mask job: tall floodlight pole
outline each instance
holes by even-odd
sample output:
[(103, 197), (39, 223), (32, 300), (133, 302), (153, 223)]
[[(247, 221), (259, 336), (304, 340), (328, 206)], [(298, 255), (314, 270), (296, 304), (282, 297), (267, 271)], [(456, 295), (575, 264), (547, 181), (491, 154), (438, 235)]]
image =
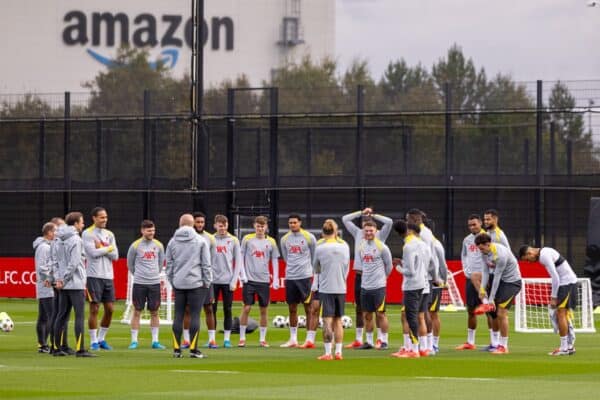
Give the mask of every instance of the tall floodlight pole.
[(190, 72), (192, 77), (191, 84), (190, 108), (192, 132), (192, 162), (193, 166), (192, 171), (192, 187), (195, 192), (193, 196), (193, 206), (195, 211), (205, 211), (205, 203), (201, 191), (207, 189), (208, 175), (207, 167), (208, 150), (206, 133), (202, 126), (203, 100), (203, 66), (204, 54), (203, 50), (204, 38), (204, 18), (205, 4), (204, 0), (191, 0), (191, 14), (193, 21), (191, 66)]

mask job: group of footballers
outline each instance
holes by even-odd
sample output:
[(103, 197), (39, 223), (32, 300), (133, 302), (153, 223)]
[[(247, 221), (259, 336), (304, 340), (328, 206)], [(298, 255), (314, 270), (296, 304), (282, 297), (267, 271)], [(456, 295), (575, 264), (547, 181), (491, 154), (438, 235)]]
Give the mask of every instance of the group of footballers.
[[(289, 340), (279, 347), (314, 348), (319, 316), (323, 318), (323, 339), (325, 351), (320, 360), (342, 360), (343, 332), (341, 318), (344, 314), (351, 249), (338, 233), (338, 226), (332, 218), (324, 221), (320, 240), (304, 229), (300, 215), (294, 214), (288, 216), (289, 231), (278, 242), (267, 234), (268, 218), (260, 216), (254, 219), (254, 232), (239, 239), (230, 233), (227, 216), (214, 216), (214, 235), (206, 231), (206, 216), (199, 212), (180, 216), (179, 226), (165, 248), (155, 237), (155, 224), (149, 220), (141, 221), (140, 237), (130, 245), (127, 255), (127, 266), (134, 279), (132, 297), (134, 308), (129, 349), (137, 349), (141, 313), (146, 307), (151, 315), (152, 349), (166, 349), (159, 341), (160, 274), (164, 271), (174, 291), (173, 357), (182, 357), (182, 349), (189, 348), (190, 358), (205, 358), (198, 342), (201, 310), (205, 312), (208, 337), (207, 348), (218, 348), (216, 333), (218, 300), (222, 300), (224, 337), (222, 347), (231, 348), (233, 293), (242, 285), (243, 308), (240, 318), (238, 347), (245, 347), (249, 312), (257, 300), (259, 307), (259, 346), (267, 348), (267, 324), (270, 288), (280, 289), (278, 258), (285, 260), (285, 291), (289, 312)], [(443, 289), (448, 275), (443, 246), (434, 236), (425, 213), (412, 208), (403, 219), (395, 221), (366, 209), (342, 216), (344, 226), (354, 239), (354, 288), (356, 311), (356, 337), (346, 348), (387, 350), (389, 346), (389, 326), (386, 310), (387, 279), (394, 268), (402, 274), (403, 305), (402, 309), (403, 345), (392, 357), (415, 358), (434, 355), (439, 351), (440, 321), (438, 313)], [(107, 229), (108, 214), (105, 208), (95, 207), (91, 213), (93, 225), (84, 230), (84, 215), (77, 211), (44, 224), (41, 236), (34, 241), (39, 311), (37, 330), (39, 352), (62, 356), (94, 357), (98, 353), (88, 351), (84, 344), (84, 302), (89, 301), (88, 325), (91, 350), (112, 350), (106, 339), (111, 322), (115, 298), (113, 268), (118, 252), (114, 234)], [(461, 258), (466, 279), (468, 322), (467, 341), (456, 350), (474, 350), (478, 314), (487, 314), (490, 337), (489, 351), (493, 354), (508, 354), (508, 309), (521, 288), (519, 265), (509, 246), (506, 236), (498, 226), (498, 212), (487, 209), (483, 219), (473, 213), (468, 220), (469, 235), (464, 239)], [(568, 312), (576, 306), (576, 277), (568, 263), (555, 249), (524, 246), (519, 249), (519, 259), (543, 263), (552, 278), (552, 317), (560, 335), (560, 347), (550, 355), (573, 355), (575, 338)], [(401, 258), (394, 258), (385, 242), (393, 229), (404, 241)], [(298, 305), (303, 306), (307, 319), (306, 340), (301, 344), (298, 338)], [(75, 315), (75, 349), (69, 347), (67, 329), (72, 309)], [(98, 325), (100, 303), (105, 311)]]

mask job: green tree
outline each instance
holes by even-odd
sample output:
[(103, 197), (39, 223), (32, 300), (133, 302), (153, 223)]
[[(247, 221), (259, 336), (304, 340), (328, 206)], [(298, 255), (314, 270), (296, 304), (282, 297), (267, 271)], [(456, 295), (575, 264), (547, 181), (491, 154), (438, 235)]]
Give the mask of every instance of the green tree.
[(166, 67), (160, 61), (153, 69), (148, 60), (148, 51), (133, 48), (123, 47), (118, 50), (115, 60), (116, 65), (98, 74), (93, 80), (86, 82), (83, 86), (91, 91), (91, 96), (88, 108), (90, 114), (111, 115), (141, 115), (144, 111), (144, 90), (149, 90), (151, 103), (150, 111), (154, 113), (161, 112), (182, 112), (189, 111), (190, 80), (188, 76), (180, 80), (176, 80), (170, 76)]
[(449, 49), (445, 58), (440, 58), (437, 63), (432, 66), (432, 76), (442, 99), (445, 98), (444, 88), (446, 83), (449, 83), (451, 91), (451, 103), (453, 109), (470, 110), (476, 110), (480, 108), (485, 97), (487, 86), (486, 74), (484, 69), (477, 70), (472, 59), (466, 59), (460, 47), (455, 44)]
[(582, 114), (575, 112), (576, 100), (570, 92), (566, 84), (559, 81), (552, 88), (549, 100), (550, 114), (551, 121), (555, 124), (556, 130), (564, 145), (568, 142), (572, 143), (573, 159), (573, 171), (576, 173), (597, 173), (600, 166), (598, 158), (594, 155), (595, 147), (590, 132), (585, 132), (584, 122)]

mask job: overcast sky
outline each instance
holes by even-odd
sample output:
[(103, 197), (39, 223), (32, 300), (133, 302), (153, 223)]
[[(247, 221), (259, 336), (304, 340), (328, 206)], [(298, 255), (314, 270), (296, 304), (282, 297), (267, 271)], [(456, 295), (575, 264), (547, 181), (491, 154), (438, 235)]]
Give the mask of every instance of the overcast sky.
[(499, 72), (511, 75), (516, 81), (600, 79), (600, 7), (588, 7), (586, 0), (345, 0), (337, 0), (337, 27), (336, 50), (342, 70), (356, 57), (368, 60), (372, 74), (378, 81), (389, 61), (403, 58), (411, 65), (421, 62), (429, 69), (433, 63), (446, 54), (453, 42), (461, 46), (465, 55), (472, 58), (478, 68), (484, 67), (489, 78)]

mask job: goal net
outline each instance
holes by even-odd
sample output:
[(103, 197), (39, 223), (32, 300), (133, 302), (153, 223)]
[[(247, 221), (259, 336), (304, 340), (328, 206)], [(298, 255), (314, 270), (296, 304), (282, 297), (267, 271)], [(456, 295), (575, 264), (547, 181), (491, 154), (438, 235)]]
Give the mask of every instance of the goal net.
[[(515, 330), (519, 332), (553, 332), (553, 325), (549, 315), (549, 306), (551, 298), (551, 289), (552, 287), (550, 278), (524, 278), (521, 291), (517, 296), (515, 300)], [(570, 315), (570, 321), (576, 332), (595, 332), (593, 313), (591, 283), (588, 278), (579, 278), (577, 285), (577, 308)]]
[(447, 286), (442, 292), (440, 304), (440, 308), (445, 311), (465, 310), (465, 306), (459, 289), (454, 278), (454, 274), (461, 273), (463, 271), (459, 271), (452, 274), (450, 270), (447, 277)]
[[(161, 294), (161, 305), (159, 311), (160, 325), (168, 325), (173, 323), (173, 295), (172, 288), (168, 281), (164, 272), (162, 272), (160, 276)], [(120, 323), (129, 324), (133, 316), (134, 310), (132, 295), (134, 279), (133, 274), (128, 273), (127, 294), (124, 313)], [(150, 314), (145, 308), (141, 315), (140, 324), (149, 325), (150, 321)]]

